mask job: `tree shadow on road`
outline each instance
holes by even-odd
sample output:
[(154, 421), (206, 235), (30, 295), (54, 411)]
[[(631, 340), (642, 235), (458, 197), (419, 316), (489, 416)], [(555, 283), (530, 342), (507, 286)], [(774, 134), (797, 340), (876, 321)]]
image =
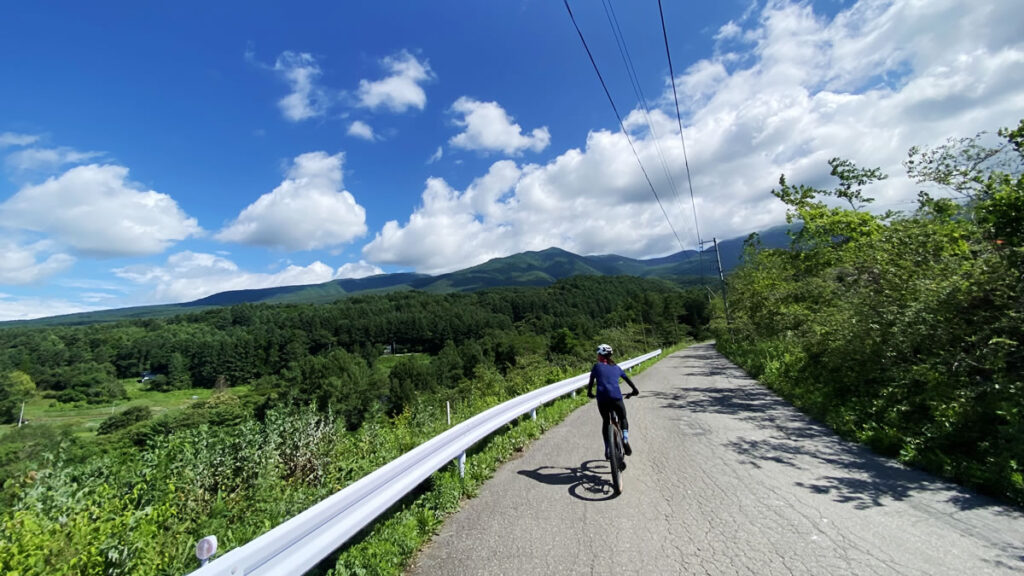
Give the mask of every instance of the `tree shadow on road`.
[[(728, 416), (754, 425), (758, 432), (751, 437), (739, 436), (724, 445), (741, 456), (743, 463), (759, 468), (770, 463), (808, 471), (822, 463), (848, 473), (824, 475), (796, 484), (810, 492), (831, 496), (834, 501), (851, 505), (857, 509), (869, 509), (885, 505), (888, 501), (902, 501), (917, 493), (944, 491), (955, 492), (944, 500), (960, 510), (987, 508), (993, 513), (1024, 519), (1021, 511), (990, 498), (975, 494), (924, 472), (908, 468), (893, 460), (877, 455), (866, 447), (842, 439), (830, 429), (807, 416), (742, 371), (708, 345), (682, 356), (673, 356), (684, 383), (667, 392), (653, 391), (646, 394), (662, 401), (661, 408), (682, 411), (687, 414), (712, 414)], [(697, 436), (706, 425), (702, 418), (683, 419), (684, 429), (688, 424)], [(727, 380), (706, 380), (710, 376), (724, 376)]]
[(558, 486), (568, 486), (568, 492), (572, 497), (586, 501), (604, 501), (616, 498), (610, 480), (610, 469), (606, 460), (587, 460), (577, 467), (563, 467), (543, 466), (530, 470), (519, 470), (518, 473), (543, 484)]
[(671, 355), (659, 363), (668, 367), (675, 367), (695, 376), (710, 377), (745, 378), (750, 378), (743, 370), (730, 362), (716, 350), (713, 343), (705, 343), (692, 346), (682, 351)]

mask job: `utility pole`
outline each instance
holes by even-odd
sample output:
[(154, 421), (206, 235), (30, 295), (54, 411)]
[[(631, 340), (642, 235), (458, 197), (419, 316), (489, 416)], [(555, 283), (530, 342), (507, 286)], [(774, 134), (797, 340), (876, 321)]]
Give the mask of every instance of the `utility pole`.
[(23, 401), (20, 414), (19, 416), (18, 427), (20, 428), (22, 425), (25, 405), (25, 401)]
[(728, 306), (726, 290), (726, 284), (724, 278), (724, 274), (721, 262), (720, 254), (717, 242), (717, 238), (713, 236), (713, 240), (715, 248), (719, 274), (723, 297), (724, 310), (727, 322), (727, 325), (731, 325), (731, 321)]
[[(700, 268), (701, 286), (706, 290), (709, 306), (710, 306), (713, 300), (713, 291), (704, 281), (704, 276), (703, 261), (701, 257), (700, 262)], [(702, 254), (704, 250), (704, 247), (707, 242), (702, 240), (698, 240), (699, 249), (697, 254)]]

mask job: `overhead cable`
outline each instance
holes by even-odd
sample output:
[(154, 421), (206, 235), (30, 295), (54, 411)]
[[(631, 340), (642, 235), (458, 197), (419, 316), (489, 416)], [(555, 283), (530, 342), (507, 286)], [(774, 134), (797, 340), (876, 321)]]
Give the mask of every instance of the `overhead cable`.
[[(686, 169), (687, 179), (699, 245), (698, 255), (701, 256), (703, 249), (703, 241), (701, 238), (697, 213), (694, 197), (692, 182), (686, 149), (685, 140), (683, 131), (676, 87), (675, 82), (675, 76), (667, 37), (667, 33), (662, 6), (662, 1), (658, 0), (659, 12), (662, 27), (664, 43), (669, 66), (671, 82), (675, 105), (677, 119), (684, 157), (684, 161)], [(703, 266), (701, 261), (701, 275), (703, 283)]]
[(638, 153), (625, 127), (621, 116), (607, 87), (602, 75), (578, 25), (567, 0), (563, 0), (566, 9), (597, 75), (604, 91), (612, 107), (623, 133), (627, 140), (651, 190), (681, 250), (685, 249), (662, 203), (648, 174), (641, 161)]
[(602, 0), (604, 10), (628, 75), (635, 95), (641, 106), (642, 111), (650, 131), (655, 148), (657, 152), (668, 183), (676, 201), (682, 209), (682, 202), (679, 196), (677, 186), (662, 148), (654, 123), (650, 114), (650, 107), (644, 94), (623, 34), (613, 7), (611, 0)]

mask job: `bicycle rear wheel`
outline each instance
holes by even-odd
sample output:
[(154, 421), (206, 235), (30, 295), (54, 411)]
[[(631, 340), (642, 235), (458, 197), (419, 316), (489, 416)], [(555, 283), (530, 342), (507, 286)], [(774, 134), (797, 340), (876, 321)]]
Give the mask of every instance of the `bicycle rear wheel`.
[(615, 494), (620, 494), (622, 490), (623, 449), (621, 433), (616, 425), (610, 422), (605, 430), (607, 444), (610, 448), (610, 464), (613, 490)]

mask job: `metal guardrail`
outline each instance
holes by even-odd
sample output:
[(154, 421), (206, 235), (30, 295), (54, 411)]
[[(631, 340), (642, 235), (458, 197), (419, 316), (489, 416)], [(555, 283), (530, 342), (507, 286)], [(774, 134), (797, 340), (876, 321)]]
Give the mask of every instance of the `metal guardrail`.
[[(500, 404), (454, 426), (251, 541), (230, 551), (193, 572), (191, 576), (292, 575), (303, 573), (340, 547), (351, 537), (370, 523), (436, 471), (455, 459), (464, 462), (465, 452), (475, 444), (508, 423), (525, 414), (533, 412), (539, 407), (586, 385), (590, 375), (586, 373), (544, 387)], [(618, 363), (624, 370), (662, 354), (660, 349), (639, 357)]]

